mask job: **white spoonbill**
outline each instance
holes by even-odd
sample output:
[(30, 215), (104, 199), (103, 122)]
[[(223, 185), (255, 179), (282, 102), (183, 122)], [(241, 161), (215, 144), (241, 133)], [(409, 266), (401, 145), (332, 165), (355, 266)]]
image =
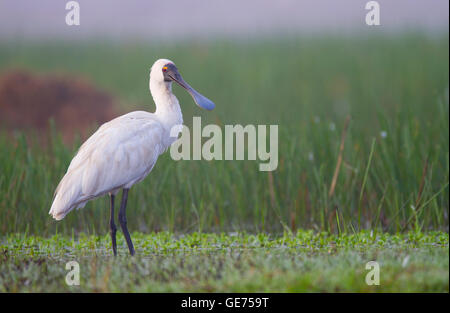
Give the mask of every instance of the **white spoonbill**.
[(136, 183), (144, 179), (152, 169), (158, 158), (177, 138), (170, 136), (171, 127), (183, 124), (182, 115), (178, 100), (172, 92), (172, 82), (176, 82), (190, 93), (197, 105), (211, 111), (215, 106), (213, 102), (202, 95), (185, 82), (172, 61), (165, 59), (159, 59), (153, 65), (150, 72), (149, 88), (156, 106), (155, 113), (136, 111), (118, 117), (104, 124), (82, 145), (70, 164), (66, 173), (56, 188), (54, 199), (49, 213), (57, 220), (63, 219), (73, 208), (83, 208), (88, 201), (106, 194), (110, 194), (110, 230), (114, 255), (117, 255), (116, 240), (116, 226), (114, 220), (114, 199), (119, 190), (123, 188), (121, 204), (118, 218), (131, 255), (135, 252), (127, 227), (126, 214), (126, 208), (129, 189)]

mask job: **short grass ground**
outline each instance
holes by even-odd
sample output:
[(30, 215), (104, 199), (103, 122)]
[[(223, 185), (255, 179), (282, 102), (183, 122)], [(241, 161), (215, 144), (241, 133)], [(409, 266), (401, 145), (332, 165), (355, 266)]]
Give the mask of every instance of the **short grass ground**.
[[(4, 238), (0, 245), (0, 292), (228, 292), (449, 292), (449, 257), (448, 234), (440, 232), (420, 233), (406, 233), (402, 235), (377, 234), (366, 232), (340, 236), (298, 230), (297, 234), (274, 236), (263, 234), (253, 235), (244, 233), (224, 234), (208, 234), (194, 233), (187, 235), (176, 235), (165, 232), (148, 234), (134, 233), (133, 237), (137, 252), (134, 257), (130, 257), (123, 237), (118, 235), (118, 257), (113, 257), (109, 236), (84, 236), (70, 237), (57, 235), (47, 238), (23, 235), (10, 235)], [(70, 286), (66, 284), (66, 264), (70, 261), (78, 261), (80, 268), (80, 286)], [(379, 285), (367, 285), (366, 278), (370, 271), (365, 265), (370, 261), (378, 261), (380, 272)]]

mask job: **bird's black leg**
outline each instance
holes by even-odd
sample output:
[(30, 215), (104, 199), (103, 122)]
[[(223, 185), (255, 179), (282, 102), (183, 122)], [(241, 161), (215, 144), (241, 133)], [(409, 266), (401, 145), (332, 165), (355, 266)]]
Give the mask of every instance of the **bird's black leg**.
[(127, 228), (126, 211), (127, 200), (128, 194), (129, 189), (123, 189), (122, 200), (120, 209), (119, 214), (119, 222), (120, 224), (125, 238), (131, 255), (135, 255), (135, 252), (131, 238)]
[(111, 203), (110, 210), (110, 232), (112, 241), (112, 245), (114, 256), (118, 255), (117, 254), (116, 241), (116, 233), (117, 229), (114, 220), (114, 201), (115, 197), (112, 193), (110, 196), (110, 205)]

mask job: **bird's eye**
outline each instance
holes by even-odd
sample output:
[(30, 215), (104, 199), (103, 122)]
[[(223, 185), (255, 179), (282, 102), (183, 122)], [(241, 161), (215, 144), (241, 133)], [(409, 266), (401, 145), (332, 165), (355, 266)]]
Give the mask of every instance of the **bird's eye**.
[(168, 68), (166, 66), (161, 69), (163, 70), (161, 71), (166, 72)]

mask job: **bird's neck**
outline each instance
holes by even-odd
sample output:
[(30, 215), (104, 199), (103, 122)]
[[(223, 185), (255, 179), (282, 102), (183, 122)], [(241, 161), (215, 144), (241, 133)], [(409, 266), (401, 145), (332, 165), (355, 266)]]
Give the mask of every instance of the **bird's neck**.
[(163, 83), (154, 83), (150, 82), (150, 90), (154, 101), (156, 106), (155, 114), (169, 131), (173, 126), (177, 125), (181, 125), (183, 123), (182, 114), (178, 100), (172, 92), (171, 87), (171, 83), (161, 82)]

